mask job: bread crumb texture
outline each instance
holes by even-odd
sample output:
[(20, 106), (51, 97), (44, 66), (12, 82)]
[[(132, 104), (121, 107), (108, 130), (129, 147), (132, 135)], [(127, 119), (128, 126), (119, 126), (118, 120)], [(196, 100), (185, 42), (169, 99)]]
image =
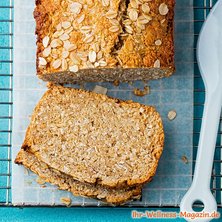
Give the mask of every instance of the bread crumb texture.
[[(137, 68), (149, 68), (165, 70), (165, 73), (153, 74), (153, 78), (163, 75), (169, 76), (174, 71), (174, 53), (173, 32), (174, 0), (157, 0), (153, 1), (143, 0), (132, 0), (128, 1), (118, 0), (36, 0), (36, 7), (34, 13), (36, 21), (37, 47), (37, 71), (40, 78), (47, 78), (44, 74), (64, 72), (73, 73), (79, 73), (79, 75), (75, 75), (76, 79), (81, 79), (83, 75), (93, 75), (86, 73), (84, 74), (79, 70), (96, 69), (106, 70), (110, 68), (122, 68), (126, 69)], [(91, 80), (96, 79), (104, 79), (113, 80), (117, 79), (118, 74), (112, 73), (108, 73), (113, 77), (98, 76), (100, 72), (96, 71)], [(133, 75), (128, 72), (128, 77), (132, 79), (140, 78)]]
[[(100, 185), (92, 185), (87, 183), (83, 183), (73, 179), (73, 178), (57, 170), (51, 168), (46, 164), (38, 159), (36, 156), (29, 152), (25, 151), (21, 149), (16, 158), (15, 162), (18, 164), (23, 164), (27, 168), (31, 170), (35, 173), (43, 180), (52, 184), (57, 185), (59, 189), (64, 190), (70, 191), (76, 196), (82, 196), (94, 198), (104, 201), (111, 204), (118, 205), (125, 203), (127, 201), (140, 198), (141, 194), (141, 186), (131, 188), (121, 189), (112, 189), (103, 187)], [(60, 201), (68, 206), (71, 204), (71, 199), (62, 197)]]
[(76, 180), (93, 184), (99, 184), (109, 187), (120, 187), (133, 186), (144, 183), (150, 180), (155, 173), (158, 162), (162, 152), (164, 140), (164, 135), (162, 122), (160, 116), (153, 107), (143, 105), (129, 101), (122, 101), (91, 92), (69, 88), (65, 88), (58, 86), (53, 86), (44, 95), (35, 109), (22, 148), (33, 153), (41, 160), (53, 168), (73, 177)]

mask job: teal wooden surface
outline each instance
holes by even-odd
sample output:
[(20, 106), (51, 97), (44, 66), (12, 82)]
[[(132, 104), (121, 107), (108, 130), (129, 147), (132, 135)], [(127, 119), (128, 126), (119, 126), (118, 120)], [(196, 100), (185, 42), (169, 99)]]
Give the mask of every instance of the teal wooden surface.
[[(46, 222), (60, 222), (58, 221), (65, 222), (76, 222), (74, 221), (81, 222), (117, 222), (138, 221), (142, 222), (149, 220), (145, 218), (141, 219), (131, 219), (131, 209), (118, 209), (110, 208), (106, 209), (92, 208), (88, 209), (84, 208), (20, 208), (22, 209), (16, 208), (0, 208), (0, 222), (7, 222), (5, 221), (12, 222), (10, 221), (17, 222)], [(178, 218), (179, 219), (165, 219), (161, 220), (165, 222), (178, 221), (186, 221)], [(168, 209), (167, 211), (175, 211), (175, 209)], [(152, 219), (152, 221), (161, 221), (158, 219)]]
[[(138, 222), (152, 221), (159, 222), (157, 221), (170, 222), (176, 221), (181, 222), (186, 220), (181, 218), (171, 219), (154, 219), (156, 218), (150, 219), (146, 218), (138, 219), (131, 219), (131, 211), (135, 209), (131, 208), (129, 209), (117, 208), (74, 208), (21, 208), (13, 207), (15, 208), (8, 207), (6, 208), (0, 208), (0, 222), (52, 222), (50, 221), (57, 222), (117, 222), (140, 221)], [(155, 211), (160, 210), (164, 212), (174, 211), (178, 213), (180, 209), (176, 208), (170, 208), (166, 209), (160, 208), (157, 208), (148, 210), (153, 210)], [(144, 211), (149, 209), (144, 208), (142, 209), (136, 209), (139, 211)], [(211, 221), (222, 221), (220, 217), (219, 219), (214, 219)], [(220, 214), (222, 213), (222, 209), (219, 209)]]

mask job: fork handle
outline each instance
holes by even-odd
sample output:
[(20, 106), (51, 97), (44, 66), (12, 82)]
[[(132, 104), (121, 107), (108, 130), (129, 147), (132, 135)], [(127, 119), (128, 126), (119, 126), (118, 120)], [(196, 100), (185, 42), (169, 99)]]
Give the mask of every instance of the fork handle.
[[(222, 103), (222, 96), (219, 89), (211, 93), (210, 92), (206, 93), (206, 98), (205, 103), (202, 123), (200, 136), (197, 155), (194, 176), (192, 184), (190, 188), (183, 198), (181, 202), (180, 207), (181, 212), (188, 212), (193, 213), (195, 212), (192, 208), (193, 203), (198, 200), (204, 204), (203, 212), (212, 212), (217, 210), (217, 204), (215, 199), (210, 190), (210, 184), (212, 168), (214, 156), (217, 135)], [(206, 218), (200, 221), (209, 221), (211, 220)]]

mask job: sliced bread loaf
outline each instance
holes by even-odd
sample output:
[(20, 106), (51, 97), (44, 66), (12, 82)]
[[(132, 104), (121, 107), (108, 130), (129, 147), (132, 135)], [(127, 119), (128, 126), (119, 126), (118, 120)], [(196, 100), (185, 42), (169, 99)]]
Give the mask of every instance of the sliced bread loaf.
[(93, 185), (85, 183), (80, 182), (75, 180), (71, 177), (53, 169), (43, 162), (37, 159), (33, 154), (28, 152), (21, 149), (17, 156), (15, 162), (18, 164), (22, 164), (29, 169), (35, 173), (46, 182), (56, 185), (62, 190), (71, 191), (74, 195), (81, 196), (96, 198), (103, 201), (113, 204), (118, 205), (126, 202), (132, 199), (136, 199), (140, 198), (141, 194), (141, 185), (133, 188), (119, 189), (114, 189), (106, 188), (102, 186), (98, 185)]
[(77, 0), (73, 1), (67, 0), (36, 0), (36, 7), (34, 12), (34, 16), (36, 21), (37, 47), (37, 71), (38, 77), (46, 81), (58, 83), (71, 83), (77, 81), (112, 81), (117, 80), (124, 81), (154, 79), (171, 76), (174, 70), (174, 47), (173, 32), (174, 8), (175, 0), (131, 0), (127, 1), (121, 0), (105, 0), (83, 1)]
[(163, 147), (164, 139), (163, 125), (160, 116), (153, 107), (143, 105), (129, 101), (122, 101), (91, 92), (58, 86), (53, 86), (44, 95), (34, 110), (22, 149), (29, 150), (40, 160), (57, 170), (71, 176), (76, 180), (93, 184), (98, 184), (109, 187), (125, 187), (138, 185), (147, 182), (154, 176)]

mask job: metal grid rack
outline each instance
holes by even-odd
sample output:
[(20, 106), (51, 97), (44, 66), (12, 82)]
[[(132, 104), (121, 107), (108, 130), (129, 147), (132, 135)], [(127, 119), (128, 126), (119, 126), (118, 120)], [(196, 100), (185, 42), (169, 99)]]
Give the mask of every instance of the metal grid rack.
[(12, 94), (12, 80), (13, 76), (12, 72), (13, 60), (12, 56), (13, 44), (13, 4), (12, 0), (5, 0), (0, 2), (0, 205), (11, 205), (11, 187), (10, 183), (11, 179), (11, 144), (12, 122), (12, 107), (13, 103)]
[[(12, 122), (12, 110), (13, 106), (12, 89), (13, 91), (12, 82), (13, 74), (12, 70), (13, 62), (12, 52), (13, 48), (13, 0), (0, 1), (0, 206), (11, 206), (11, 187), (10, 183), (11, 179), (11, 144)], [(203, 82), (200, 75), (196, 60), (195, 58), (194, 65), (194, 127), (193, 140), (194, 142), (193, 147), (194, 157), (196, 156), (203, 109), (205, 92)], [(217, 198), (218, 206), (221, 207), (221, 165), (221, 151), (222, 147), (221, 142), (221, 134), (222, 136), (221, 125), (222, 119), (220, 119), (220, 128), (218, 135), (212, 178), (212, 190), (216, 198)], [(217, 0), (194, 0), (194, 6), (195, 46), (197, 41), (200, 29), (210, 10)], [(194, 54), (196, 53), (196, 49), (194, 46)], [(195, 164), (195, 159), (193, 161)]]

